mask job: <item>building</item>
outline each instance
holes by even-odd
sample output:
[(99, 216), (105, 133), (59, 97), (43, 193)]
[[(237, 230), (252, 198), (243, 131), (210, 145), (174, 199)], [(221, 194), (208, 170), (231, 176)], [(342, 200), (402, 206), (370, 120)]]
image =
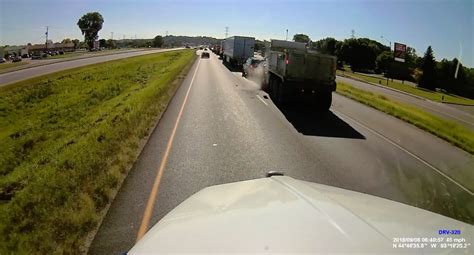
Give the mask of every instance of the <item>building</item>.
[(45, 44), (40, 44), (30, 45), (26, 46), (30, 54), (37, 54), (41, 53), (45, 51), (57, 51), (72, 52), (75, 50), (74, 43), (49, 43)]
[(27, 54), (25, 53), (32, 54), (40, 54), (46, 51), (59, 51), (70, 52), (75, 51), (74, 43), (55, 43), (49, 42), (46, 44), (39, 44), (31, 45), (31, 44), (20, 46), (13, 46), (3, 47), (1, 51), (0, 50), (1, 57), (5, 57), (8, 55), (17, 56)]

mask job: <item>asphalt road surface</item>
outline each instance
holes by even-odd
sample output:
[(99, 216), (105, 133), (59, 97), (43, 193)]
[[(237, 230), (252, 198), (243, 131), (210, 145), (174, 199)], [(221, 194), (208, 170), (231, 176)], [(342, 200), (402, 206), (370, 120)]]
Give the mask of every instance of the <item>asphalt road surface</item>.
[(177, 50), (183, 48), (174, 48), (170, 49), (162, 49), (142, 51), (137, 51), (114, 54), (101, 56), (97, 56), (67, 61), (63, 61), (46, 65), (43, 65), (6, 73), (0, 74), (0, 87), (9, 84), (26, 79), (64, 70), (97, 63), (126, 58), (130, 57), (143, 55), (166, 51)]
[(457, 108), (453, 105), (436, 102), (422, 99), (399, 92), (381, 87), (358, 81), (348, 78), (338, 76), (337, 81), (343, 82), (362, 89), (376, 93), (384, 95), (389, 98), (392, 98), (398, 101), (414, 105), (430, 113), (440, 117), (446, 119), (460, 123), (472, 130), (474, 130), (474, 115), (472, 110), (474, 110), (474, 106), (465, 106), (462, 108)]
[[(307, 103), (277, 108), (258, 85), (228, 70), (215, 55), (211, 54), (211, 59), (200, 59), (196, 62), (168, 107), (139, 158), (126, 179), (111, 207), (90, 249), (90, 254), (118, 254), (128, 251), (134, 244), (143, 219), (145, 209), (156, 178), (160, 176), (159, 189), (152, 208), (150, 226), (156, 223), (167, 213), (192, 194), (208, 186), (264, 177), (268, 171), (282, 171), (287, 175), (295, 178), (367, 193), (440, 212), (466, 215), (472, 220), (474, 216), (474, 177), (471, 170), (474, 165), (473, 156), (415, 127), (344, 97), (334, 94), (333, 106), (328, 114), (316, 114)], [(158, 174), (163, 158), (167, 153), (168, 157), (161, 176)], [(174, 136), (168, 155), (166, 149), (173, 132)]]

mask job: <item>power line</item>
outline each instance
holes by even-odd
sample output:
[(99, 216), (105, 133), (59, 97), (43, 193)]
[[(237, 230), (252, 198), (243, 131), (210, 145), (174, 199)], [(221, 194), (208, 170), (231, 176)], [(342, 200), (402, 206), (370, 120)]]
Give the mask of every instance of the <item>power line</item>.
[(229, 28), (227, 25), (225, 28), (225, 38), (229, 37), (228, 36)]

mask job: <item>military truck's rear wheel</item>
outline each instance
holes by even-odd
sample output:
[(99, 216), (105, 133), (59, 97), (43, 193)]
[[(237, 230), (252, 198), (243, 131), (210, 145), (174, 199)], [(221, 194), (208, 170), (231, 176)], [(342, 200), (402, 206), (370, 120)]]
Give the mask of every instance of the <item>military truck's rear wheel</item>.
[(275, 95), (275, 100), (277, 105), (283, 105), (284, 101), (284, 97), (283, 84), (281, 80), (276, 79), (275, 86), (276, 90)]
[(268, 91), (267, 91), (269, 95), (273, 100), (274, 96), (274, 80), (273, 76), (270, 76), (269, 78)]
[(283, 92), (283, 85), (281, 81), (273, 76), (270, 76), (269, 81), (269, 93), (272, 99), (276, 105), (281, 105), (283, 102), (284, 93)]
[(315, 102), (317, 110), (322, 112), (324, 111), (328, 111), (331, 105), (332, 101), (332, 92), (321, 92), (315, 96), (317, 97), (315, 98), (316, 102)]

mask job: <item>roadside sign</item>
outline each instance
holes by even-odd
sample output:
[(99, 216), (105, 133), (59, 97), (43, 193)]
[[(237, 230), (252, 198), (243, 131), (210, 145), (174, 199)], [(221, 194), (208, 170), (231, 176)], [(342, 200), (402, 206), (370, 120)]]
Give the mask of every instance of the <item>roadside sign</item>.
[(394, 47), (394, 53), (395, 61), (404, 62), (405, 62), (406, 48), (407, 48), (405, 44), (403, 44), (395, 42)]
[(97, 40), (93, 42), (93, 49), (99, 49), (100, 45), (100, 44), (98, 40)]

